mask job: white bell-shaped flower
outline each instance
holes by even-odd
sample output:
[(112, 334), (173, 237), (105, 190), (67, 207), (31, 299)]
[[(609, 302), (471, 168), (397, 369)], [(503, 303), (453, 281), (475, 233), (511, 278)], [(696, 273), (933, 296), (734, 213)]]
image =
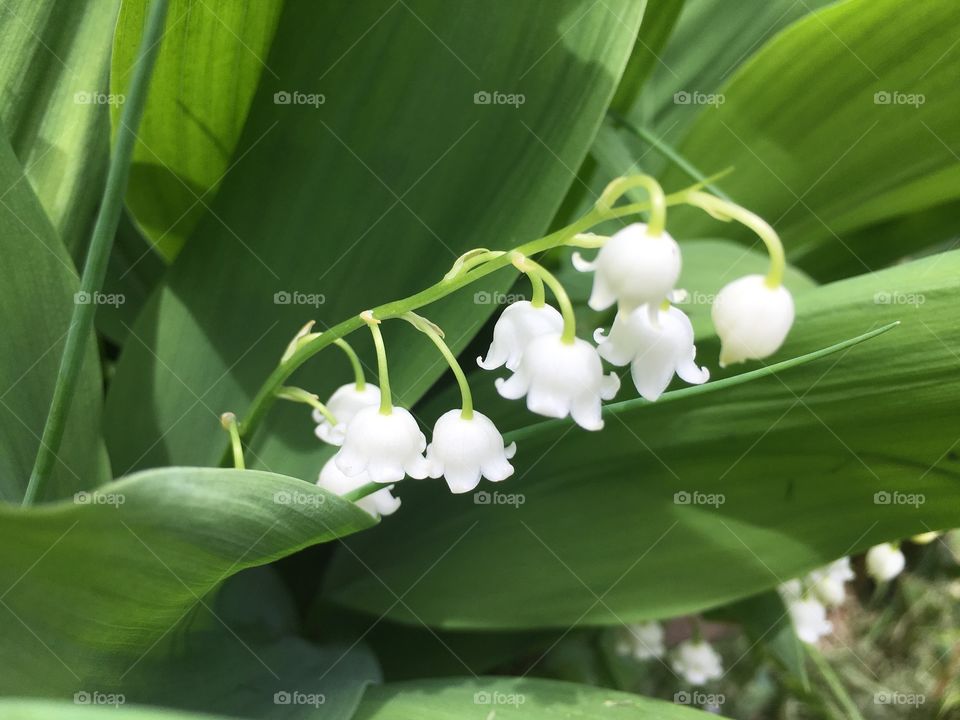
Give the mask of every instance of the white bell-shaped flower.
[(665, 634), (661, 625), (657, 621), (639, 624), (630, 624), (619, 629), (615, 649), (617, 654), (637, 660), (643, 660), (662, 657), (666, 651), (664, 642)]
[(426, 447), (426, 439), (413, 417), (405, 408), (393, 407), (389, 414), (381, 413), (378, 407), (367, 407), (358, 411), (348, 425), (342, 446), (334, 457), (337, 466), (345, 474), (350, 477), (366, 472), (372, 482), (388, 483), (402, 480), (406, 474), (418, 480), (427, 477), (429, 466), (423, 454)]
[(865, 560), (867, 573), (878, 582), (887, 582), (898, 576), (903, 570), (905, 566), (905, 557), (899, 549), (890, 543), (885, 543), (873, 547), (868, 550)]
[(376, 385), (366, 384), (363, 390), (358, 390), (355, 382), (339, 387), (330, 397), (324, 405), (336, 420), (336, 424), (332, 424), (318, 408), (313, 411), (313, 419), (317, 424), (315, 432), (318, 438), (329, 444), (338, 446), (342, 444), (347, 426), (359, 410), (368, 407), (380, 406), (381, 394), (379, 389)]
[(491, 371), (504, 365), (513, 372), (519, 365), (526, 347), (535, 338), (545, 334), (559, 333), (564, 325), (560, 311), (550, 305), (536, 306), (528, 301), (518, 301), (508, 306), (501, 314), (494, 327), (493, 338), (485, 359), (477, 358), (478, 366)]
[(435, 425), (431, 443), (427, 446), (426, 457), (430, 464), (429, 475), (434, 478), (444, 477), (451, 491), (457, 494), (471, 491), (478, 485), (482, 476), (493, 482), (500, 482), (513, 474), (514, 468), (509, 462), (516, 452), (516, 443), (505, 447), (503, 437), (489, 418), (475, 411), (470, 419), (464, 419), (459, 408), (447, 412), (438, 419)]
[(814, 644), (822, 637), (830, 634), (833, 630), (833, 623), (827, 619), (826, 607), (815, 598), (787, 600), (787, 608), (797, 637), (805, 643)]
[[(340, 496), (347, 494), (371, 482), (368, 474), (363, 472), (351, 477), (346, 475), (340, 470), (332, 457), (324, 466), (319, 475), (317, 486)], [(376, 518), (393, 514), (400, 507), (401, 501), (390, 493), (394, 486), (389, 485), (354, 502), (357, 506)]]
[(808, 577), (808, 581), (811, 591), (820, 601), (828, 606), (837, 606), (842, 605), (846, 597), (846, 590), (845, 583), (855, 577), (848, 557), (843, 557), (824, 567), (811, 572)]
[(601, 400), (611, 400), (621, 386), (617, 374), (604, 375), (601, 358), (592, 344), (576, 337), (573, 343), (565, 343), (558, 332), (536, 338), (529, 344), (515, 373), (508, 379), (497, 379), (496, 386), (498, 393), (506, 399), (519, 399), (525, 396), (529, 411), (549, 417), (562, 418), (570, 415), (577, 424), (588, 430), (600, 430), (603, 426), (601, 415)]
[(771, 288), (763, 275), (748, 275), (729, 283), (717, 294), (712, 307), (712, 320), (721, 342), (720, 363), (721, 367), (754, 359), (762, 359), (771, 355), (781, 347), (794, 321), (794, 303), (790, 292), (782, 285)]
[(650, 401), (656, 401), (667, 387), (675, 374), (689, 384), (703, 384), (710, 378), (709, 370), (694, 363), (696, 352), (693, 327), (687, 315), (677, 308), (671, 307), (664, 311), (644, 305), (629, 314), (618, 313), (606, 338), (600, 328), (594, 334), (600, 356), (612, 364), (620, 366), (631, 364), (631, 372), (634, 383), (641, 396)]
[(594, 271), (594, 281), (588, 304), (594, 310), (604, 310), (617, 302), (621, 311), (628, 313), (645, 304), (657, 305), (669, 296), (679, 277), (681, 268), (681, 251), (675, 240), (665, 231), (655, 236), (648, 235), (646, 224), (634, 223), (618, 231), (605, 243), (592, 263), (585, 261), (577, 252), (573, 256), (573, 262), (576, 269), (582, 272)]
[(720, 678), (723, 674), (722, 661), (720, 656), (708, 642), (704, 641), (689, 640), (682, 643), (675, 649), (672, 664), (673, 669), (689, 683), (693, 685), (702, 685), (711, 680)]

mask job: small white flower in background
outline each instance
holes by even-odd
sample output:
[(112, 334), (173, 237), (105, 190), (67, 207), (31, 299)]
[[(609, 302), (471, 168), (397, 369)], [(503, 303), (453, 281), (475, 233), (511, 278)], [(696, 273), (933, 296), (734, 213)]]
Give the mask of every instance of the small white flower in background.
[(693, 685), (702, 685), (711, 680), (720, 678), (723, 673), (721, 657), (710, 644), (704, 641), (689, 640), (682, 643), (675, 649), (672, 664), (673, 669), (689, 683)]
[(787, 608), (797, 637), (804, 642), (810, 644), (814, 644), (821, 638), (833, 632), (833, 624), (827, 618), (827, 611), (825, 606), (817, 600), (812, 598), (804, 599), (791, 599), (787, 601)]
[(885, 582), (893, 579), (901, 573), (905, 566), (905, 557), (900, 550), (888, 542), (871, 548), (866, 555), (866, 569), (868, 574), (878, 582)]
[[(358, 489), (371, 481), (367, 473), (363, 472), (352, 477), (345, 475), (331, 458), (324, 466), (319, 475), (317, 486), (335, 494), (341, 496)], [(394, 486), (390, 485), (354, 502), (357, 506), (376, 518), (393, 514), (400, 507), (401, 501), (390, 493)]]
[(514, 468), (509, 462), (517, 450), (514, 442), (505, 448), (503, 437), (489, 418), (475, 410), (470, 419), (464, 419), (459, 408), (447, 412), (438, 419), (435, 425), (431, 442), (426, 451), (426, 456), (430, 465), (429, 473), (432, 478), (444, 477), (452, 493), (464, 493), (473, 490), (479, 483), (482, 476), (493, 482), (500, 482), (513, 474)]
[(355, 382), (339, 387), (324, 405), (337, 421), (335, 425), (331, 424), (319, 409), (314, 409), (312, 416), (317, 425), (314, 431), (318, 438), (327, 443), (338, 446), (342, 444), (347, 426), (359, 410), (368, 407), (380, 406), (381, 394), (379, 389), (376, 385), (366, 384), (363, 390), (358, 390)]
[(785, 602), (793, 600), (798, 600), (802, 597), (803, 593), (802, 581), (799, 579), (791, 579), (780, 585), (778, 589), (783, 597)]
[(614, 649), (619, 655), (632, 657), (636, 660), (643, 660), (662, 657), (665, 653), (664, 636), (664, 630), (658, 622), (649, 622), (640, 624), (631, 624), (620, 628), (617, 634), (617, 641)]
[(645, 304), (658, 305), (667, 298), (678, 280), (681, 268), (681, 253), (676, 241), (665, 231), (656, 236), (648, 235), (646, 224), (634, 223), (618, 231), (605, 243), (592, 263), (585, 261), (577, 252), (573, 256), (574, 267), (581, 272), (594, 271), (594, 281), (588, 304), (594, 310), (604, 310), (617, 302), (621, 311), (628, 313)]
[(918, 545), (926, 545), (932, 543), (940, 537), (941, 533), (937, 531), (932, 531), (912, 536), (910, 539), (911, 542)]
[(706, 367), (698, 367), (694, 361), (696, 352), (693, 327), (688, 317), (679, 308), (671, 307), (664, 311), (650, 306), (643, 306), (628, 314), (618, 313), (606, 338), (600, 328), (594, 334), (600, 356), (612, 364), (620, 366), (631, 364), (631, 372), (634, 383), (641, 396), (650, 401), (656, 401), (667, 387), (675, 374), (689, 384), (703, 384), (710, 378)]
[(388, 483), (402, 480), (406, 474), (418, 480), (427, 477), (429, 465), (422, 454), (426, 447), (426, 439), (412, 415), (403, 408), (393, 407), (389, 414), (383, 414), (376, 406), (360, 409), (347, 426), (343, 444), (333, 459), (341, 471), (351, 478), (365, 471), (373, 482)]
[(496, 379), (496, 389), (505, 399), (519, 399), (526, 396), (528, 410), (547, 417), (562, 418), (570, 415), (577, 424), (588, 430), (600, 430), (603, 426), (601, 415), (601, 400), (611, 400), (621, 386), (617, 374), (604, 375), (600, 356), (592, 345), (578, 337), (571, 343), (565, 343), (557, 333), (537, 337), (527, 347), (519, 366), (509, 379)]
[(487, 370), (493, 370), (504, 365), (513, 372), (520, 364), (524, 350), (533, 339), (542, 335), (562, 332), (563, 321), (560, 312), (550, 305), (534, 306), (530, 301), (518, 301), (508, 306), (497, 320), (493, 332), (493, 340), (488, 350), (486, 359), (478, 358), (477, 362), (480, 367)]
[(846, 597), (846, 591), (845, 582), (854, 579), (854, 573), (850, 565), (849, 557), (843, 557), (824, 567), (811, 572), (808, 577), (808, 581), (811, 591), (820, 601), (828, 606), (837, 606), (842, 605)]
[(754, 359), (764, 359), (779, 350), (794, 321), (794, 302), (789, 292), (782, 284), (771, 289), (763, 275), (747, 275), (727, 284), (717, 295), (712, 306), (712, 320), (721, 342), (720, 363), (721, 367)]

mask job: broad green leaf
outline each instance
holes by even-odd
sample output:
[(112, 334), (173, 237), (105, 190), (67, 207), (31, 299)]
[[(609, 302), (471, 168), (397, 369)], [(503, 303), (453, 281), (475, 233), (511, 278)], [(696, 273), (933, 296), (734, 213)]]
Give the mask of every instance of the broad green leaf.
[(526, 720), (565, 720), (569, 718), (588, 720), (622, 719), (633, 720), (676, 720), (718, 717), (700, 711), (661, 700), (579, 684), (535, 679), (495, 678), (480, 677), (473, 679), (443, 680), (426, 680), (383, 685), (369, 689), (355, 718), (359, 720), (456, 720), (469, 717), (522, 718)]
[[(952, 88), (960, 67), (960, 55), (952, 51), (960, 26), (960, 15), (950, 0), (905, 4), (893, 0), (845, 0), (802, 19), (765, 46), (720, 89), (726, 102), (701, 114), (680, 152), (708, 172), (733, 165), (737, 170), (720, 184), (734, 198), (770, 220), (783, 235), (791, 260), (815, 276), (826, 246), (834, 257), (859, 259), (858, 273), (878, 268), (871, 258), (872, 234), (853, 234), (872, 225), (957, 200), (960, 175), (955, 148), (960, 147), (960, 134)], [(690, 214), (677, 226), (680, 235), (701, 235), (713, 219)], [(901, 255), (909, 255), (940, 235), (900, 238)], [(675, 170), (667, 178), (683, 177)]]
[(54, 229), (75, 258), (82, 256), (100, 198), (109, 150), (108, 106), (114, 99), (109, 97), (108, 76), (111, 41), (120, 0), (72, 0), (66, 3), (49, 0), (6, 0), (0, 7), (0, 121)]
[[(107, 437), (118, 470), (168, 463), (206, 464), (219, 458), (224, 441), (215, 415), (229, 409), (240, 415), (294, 333), (310, 318), (322, 329), (378, 303), (406, 296), (440, 279), (459, 254), (476, 246), (503, 247), (543, 235), (585, 154), (628, 57), (640, 19), (638, 4), (624, 0), (599, 4), (586, 0), (503, 3), (439, 1), (350, 3), (340, 0), (326, 3), (290, 3), (283, 8), (267, 63), (283, 80), (264, 72), (235, 156), (244, 158), (227, 177), (196, 233), (200, 242), (188, 242), (132, 332), (108, 397)], [(254, 452), (260, 465), (301, 477), (315, 476), (322, 452), (303, 407), (274, 408)], [(414, 402), (444, 370), (433, 345), (403, 323), (387, 323), (384, 332), (391, 351), (391, 380), (405, 405)], [(448, 339), (459, 352), (495, 306), (474, 301), (476, 290), (505, 290), (515, 276), (508, 271), (423, 312), (447, 330)], [(351, 377), (346, 363), (336, 349), (312, 360), (295, 382), (323, 396)], [(274, 104), (275, 92), (325, 93), (323, 105)], [(525, 95), (521, 105), (483, 103), (494, 92)], [(369, 338), (357, 334), (355, 343), (370, 359)]]
[[(4, 267), (0, 321), (3, 332), (3, 345), (0, 351), (0, 500), (17, 504), (23, 497), (45, 422), (79, 282), (70, 257), (46, 215), (5, 138), (0, 135), (0, 254)], [(58, 455), (47, 496), (60, 497), (109, 478), (99, 430), (101, 407), (101, 385), (99, 363), (91, 340), (72, 405), (66, 433)]]
[[(245, 568), (263, 564), (313, 544), (328, 541), (372, 525), (372, 518), (352, 505), (299, 480), (267, 473), (207, 468), (170, 468), (136, 474), (60, 502), (26, 509), (0, 506), (0, 587), (4, 587), (0, 655), (7, 669), (0, 680), (0, 692), (53, 695), (80, 690), (111, 690), (121, 686), (142, 663), (152, 662), (151, 650), (190, 614), (210, 609), (205, 597), (229, 576)], [(215, 617), (206, 621), (214, 628), (219, 625)]]
[[(772, 375), (764, 369), (668, 394), (655, 405), (636, 400), (610, 407), (602, 433), (586, 433), (565, 422), (548, 422), (508, 435), (518, 441), (515, 476), (501, 485), (479, 488), (488, 495), (451, 496), (439, 482), (398, 487), (404, 509), (379, 528), (350, 541), (351, 553), (338, 552), (324, 591), (329, 600), (377, 614), (390, 608), (389, 617), (451, 628), (509, 628), (614, 624), (695, 612), (759, 592), (845, 554), (853, 554), (877, 542), (960, 523), (960, 497), (953, 417), (960, 392), (957, 369), (960, 332), (954, 315), (960, 282), (960, 253), (954, 252), (807, 291), (797, 296), (797, 321), (785, 346), (774, 360), (795, 357), (899, 320), (900, 325), (870, 340)], [(697, 357), (711, 366), (717, 346), (703, 344)], [(387, 588), (406, 593), (401, 607)]]
[(647, 4), (640, 30), (623, 77), (611, 104), (611, 109), (618, 112), (626, 112), (634, 105), (648, 77), (661, 61), (660, 54), (682, 11), (686, 0), (646, 0)]
[[(127, 197), (128, 205), (150, 241), (169, 259), (175, 257), (203, 214), (232, 164), (243, 159), (234, 156), (257, 85), (263, 72), (280, 79), (265, 61), (284, 0), (260, 0), (251, 4), (234, 0), (175, 0), (170, 2), (164, 39), (152, 79), (147, 107), (141, 123)], [(114, 94), (123, 94), (135, 62), (148, 3), (144, 0), (124, 0), (118, 20), (112, 59), (111, 89)], [(115, 130), (121, 116), (118, 110), (111, 114)]]
[[(84, 696), (78, 696), (78, 701), (63, 701), (9, 698), (0, 698), (0, 712), (6, 720), (97, 720), (107, 713), (114, 720), (217, 720), (217, 716), (201, 714), (174, 712), (164, 709), (141, 707), (127, 707), (106, 704), (108, 697), (102, 696), (103, 704), (93, 707), (91, 694), (91, 705), (83, 704)], [(220, 716), (222, 720), (228, 720)]]

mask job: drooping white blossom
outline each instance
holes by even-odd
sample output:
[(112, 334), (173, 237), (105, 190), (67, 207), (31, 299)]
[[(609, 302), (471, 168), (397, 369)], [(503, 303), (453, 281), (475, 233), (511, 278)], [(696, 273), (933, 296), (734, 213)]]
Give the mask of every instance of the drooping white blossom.
[(482, 476), (493, 482), (500, 482), (513, 474), (514, 469), (509, 460), (516, 453), (516, 443), (505, 447), (503, 437), (489, 418), (475, 411), (470, 419), (464, 419), (459, 408), (447, 412), (438, 419), (434, 427), (432, 439), (426, 450), (430, 476), (434, 478), (444, 477), (451, 491), (458, 494), (471, 491), (478, 485)]
[(615, 233), (603, 246), (593, 262), (587, 262), (578, 253), (573, 255), (574, 268), (582, 272), (594, 271), (594, 281), (588, 304), (593, 310), (604, 310), (617, 302), (621, 311), (628, 313), (645, 304), (659, 305), (673, 290), (681, 271), (681, 253), (676, 241), (665, 231), (655, 236), (648, 235), (646, 224), (634, 223)]
[(808, 583), (812, 592), (820, 601), (828, 606), (840, 606), (846, 598), (846, 591), (845, 582), (854, 579), (854, 574), (848, 557), (843, 557), (821, 568), (812, 571), (808, 576)]
[(833, 623), (828, 620), (826, 607), (816, 599), (810, 598), (787, 600), (786, 605), (797, 636), (800, 640), (809, 644), (814, 644), (821, 638), (833, 632)]
[(505, 365), (508, 370), (515, 371), (520, 364), (525, 348), (533, 339), (546, 334), (559, 333), (563, 325), (562, 317), (559, 311), (550, 305), (536, 306), (528, 301), (519, 301), (511, 304), (503, 311), (496, 323), (493, 332), (493, 339), (485, 359), (477, 358), (478, 365), (483, 369), (492, 370)]
[(685, 680), (692, 685), (702, 685), (711, 680), (720, 678), (723, 673), (721, 657), (711, 645), (705, 641), (688, 640), (678, 645), (674, 652), (672, 663), (673, 669)]
[(334, 458), (339, 469), (350, 478), (366, 471), (372, 482), (387, 483), (401, 481), (406, 474), (416, 479), (423, 479), (428, 475), (429, 464), (423, 454), (426, 447), (426, 439), (412, 415), (405, 409), (394, 406), (388, 414), (381, 413), (378, 407), (367, 407), (358, 411), (348, 425), (342, 446)]
[(694, 363), (696, 352), (693, 327), (688, 317), (680, 309), (671, 306), (666, 310), (656, 309), (652, 306), (643, 306), (628, 314), (618, 312), (608, 335), (604, 336), (601, 328), (593, 334), (600, 356), (612, 364), (620, 366), (630, 364), (633, 381), (640, 395), (651, 402), (657, 400), (669, 384), (675, 373), (689, 384), (701, 384), (709, 380), (709, 370)]
[[(326, 462), (319, 475), (317, 486), (341, 496), (351, 492), (371, 482), (369, 475), (365, 471), (351, 477), (344, 474), (337, 465), (332, 457)], [(394, 486), (390, 485), (354, 502), (357, 506), (376, 518), (393, 514), (400, 506), (401, 500), (390, 494)]]
[(646, 622), (648, 623), (626, 625), (618, 630), (615, 650), (619, 655), (631, 657), (637, 660), (643, 660), (662, 657), (665, 652), (664, 638), (665, 634), (661, 625), (656, 622)]
[(601, 415), (601, 400), (611, 400), (621, 385), (616, 373), (604, 374), (601, 359), (595, 347), (578, 337), (571, 343), (564, 342), (558, 332), (536, 338), (527, 346), (519, 366), (509, 379), (498, 379), (495, 386), (501, 396), (508, 399), (519, 399), (525, 396), (529, 411), (549, 417), (560, 418), (571, 416), (576, 423), (587, 430), (600, 430), (603, 426)]
[(320, 410), (314, 409), (313, 414), (313, 419), (317, 424), (315, 432), (318, 438), (327, 443), (338, 446), (342, 444), (346, 428), (358, 411), (366, 407), (374, 407), (379, 406), (381, 398), (380, 389), (375, 385), (365, 383), (364, 390), (359, 390), (354, 382), (338, 387), (325, 403), (326, 407), (336, 420), (336, 424), (332, 424)]
[(794, 317), (794, 304), (790, 292), (781, 285), (771, 288), (763, 275), (747, 275), (727, 284), (717, 295), (712, 306), (712, 320), (721, 342), (720, 363), (721, 367), (754, 359), (762, 359), (771, 355), (781, 347), (793, 323)]
[(905, 558), (902, 552), (890, 542), (871, 547), (866, 554), (866, 569), (868, 574), (878, 582), (887, 582), (898, 576), (903, 570), (905, 566)]

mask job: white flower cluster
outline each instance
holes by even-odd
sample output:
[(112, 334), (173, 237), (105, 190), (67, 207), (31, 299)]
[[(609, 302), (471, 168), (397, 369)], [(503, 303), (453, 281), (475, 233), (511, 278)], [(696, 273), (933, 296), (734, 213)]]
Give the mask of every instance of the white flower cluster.
[[(848, 557), (843, 557), (821, 568), (816, 569), (803, 578), (791, 580), (781, 585), (779, 589), (786, 606), (797, 636), (806, 643), (815, 644), (823, 637), (833, 633), (833, 624), (828, 618), (828, 608), (841, 606), (846, 598), (846, 583), (855, 577)], [(888, 582), (900, 574), (906, 565), (903, 553), (894, 544), (886, 543), (869, 548), (865, 558), (867, 574), (878, 582)]]
[[(676, 673), (689, 684), (698, 686), (723, 676), (722, 656), (704, 639), (690, 639), (681, 643), (672, 651), (671, 666)], [(615, 652), (619, 655), (639, 661), (663, 658), (666, 654), (664, 630), (657, 621), (624, 626), (618, 631), (614, 647)]]

